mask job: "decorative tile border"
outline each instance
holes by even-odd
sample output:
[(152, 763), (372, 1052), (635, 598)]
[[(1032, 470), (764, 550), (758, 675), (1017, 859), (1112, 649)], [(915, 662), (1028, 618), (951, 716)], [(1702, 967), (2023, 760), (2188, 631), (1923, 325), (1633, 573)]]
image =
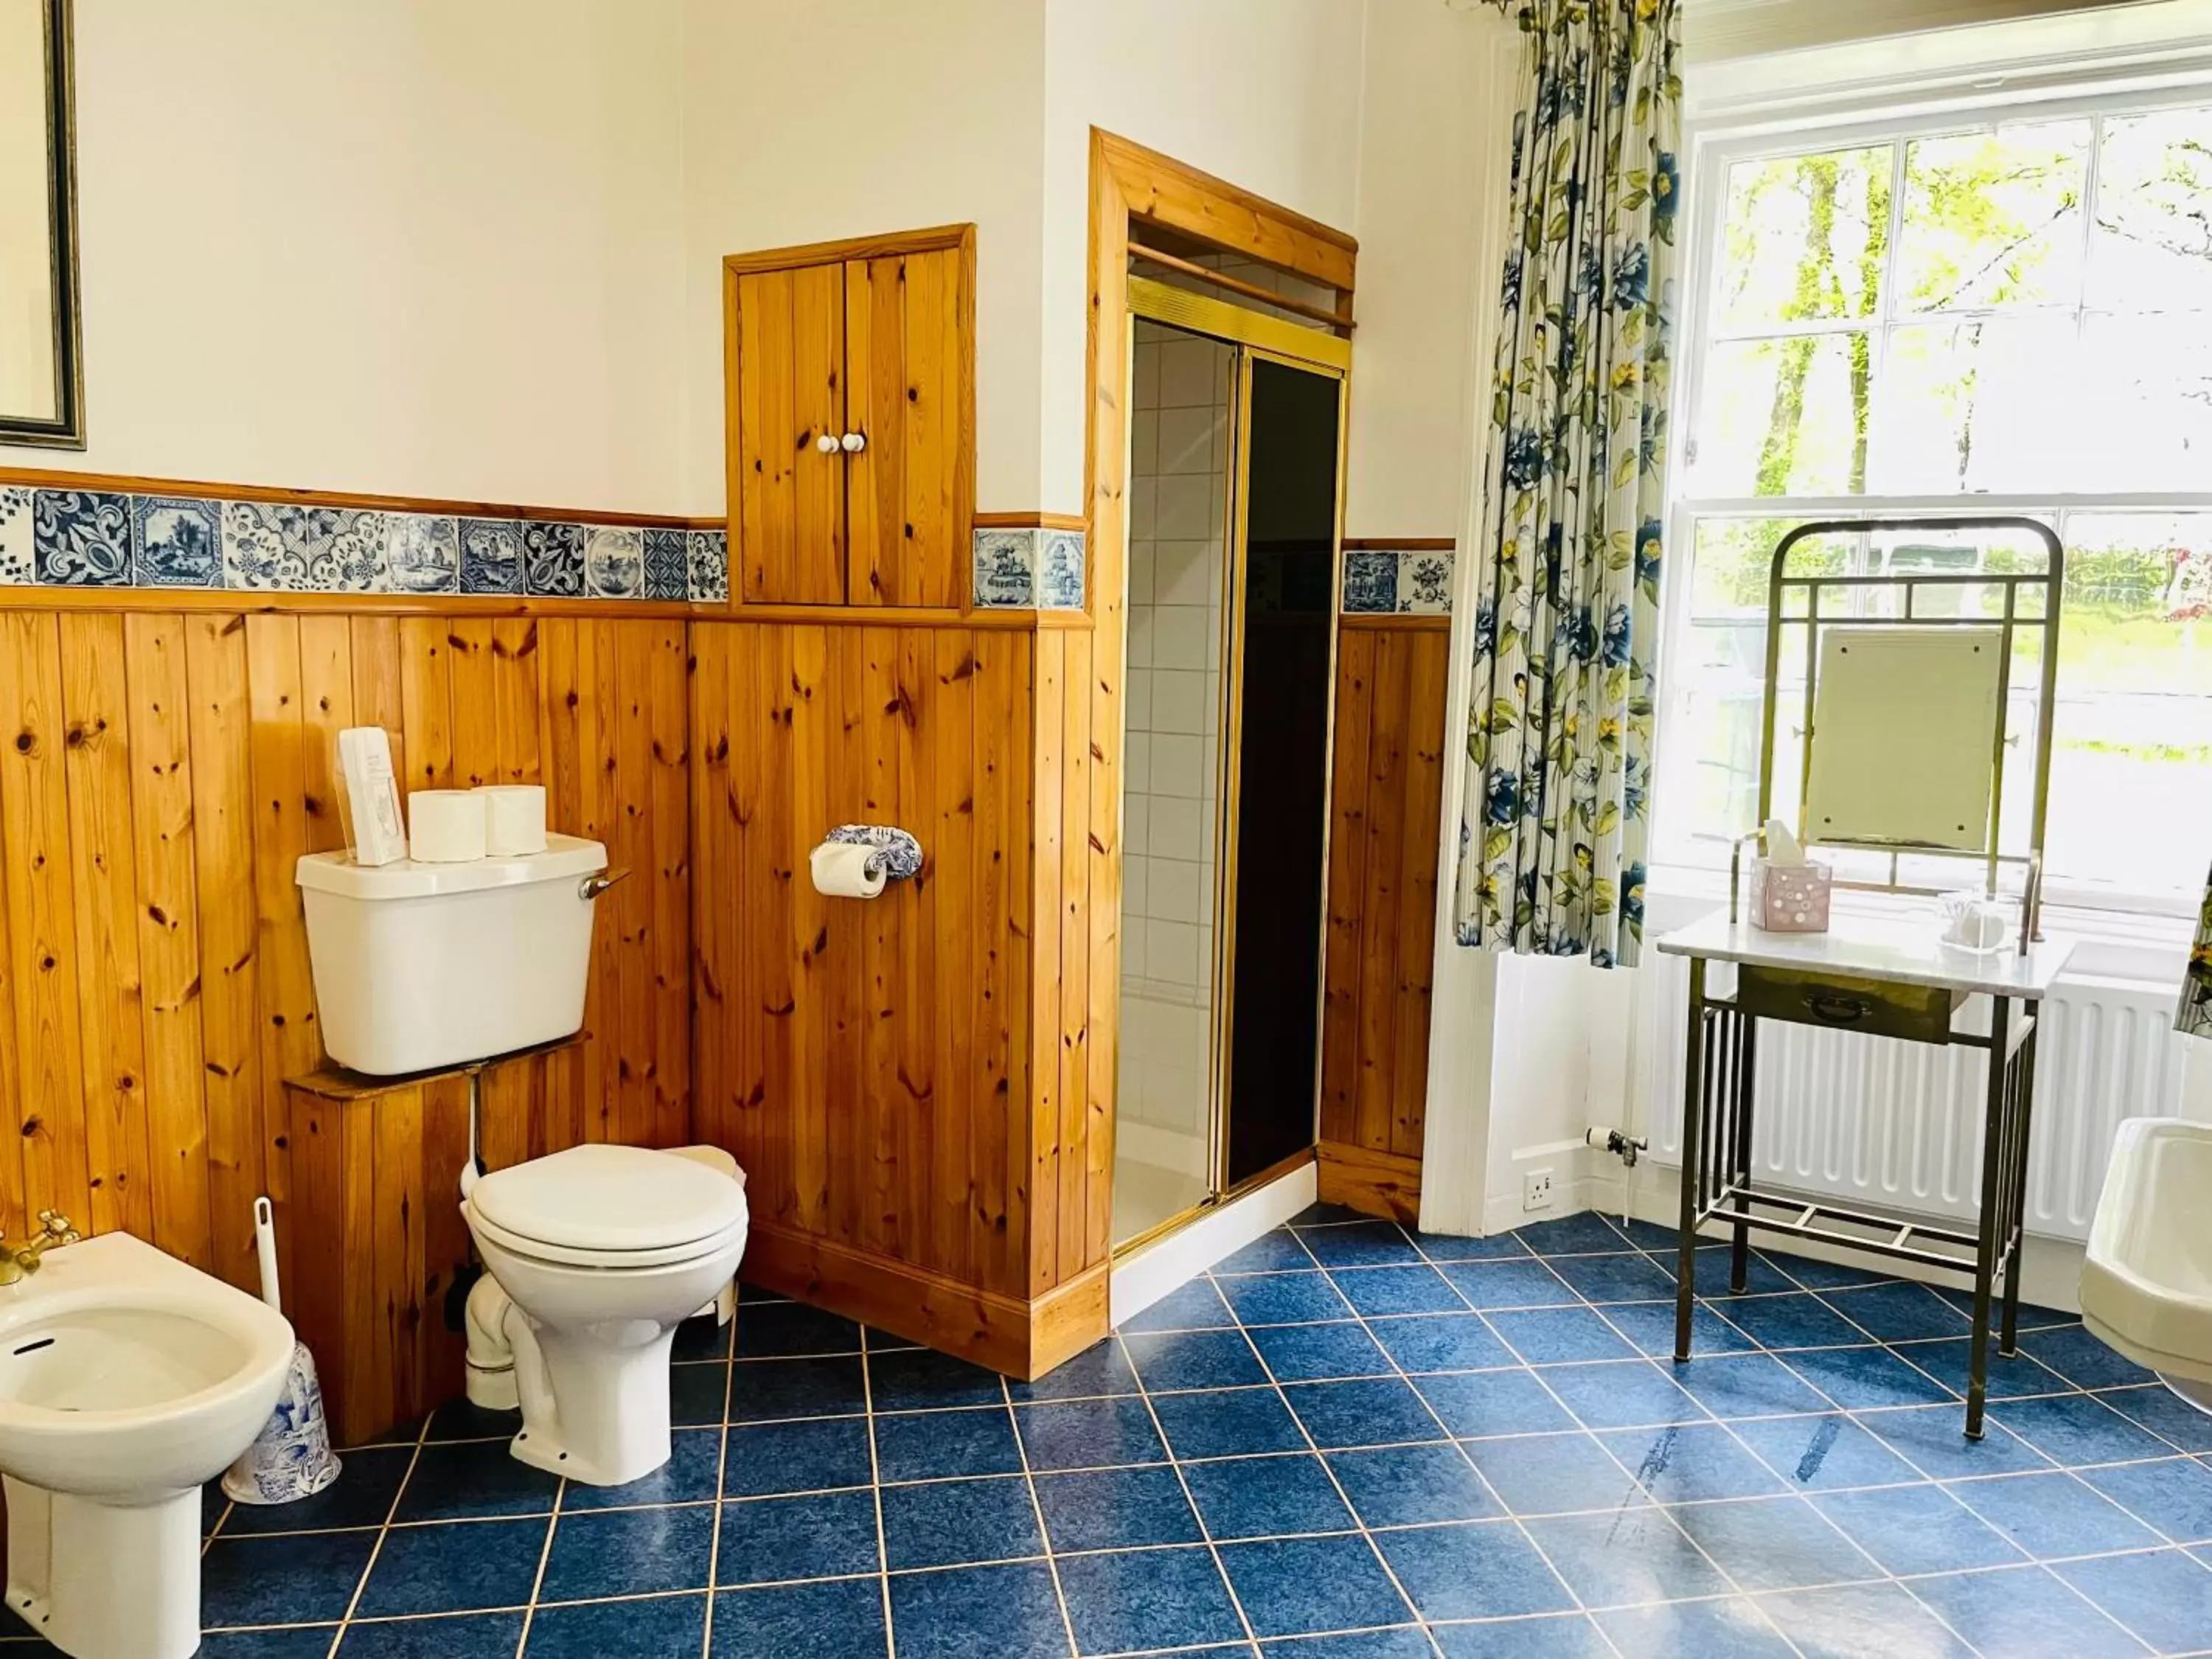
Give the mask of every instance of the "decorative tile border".
[(0, 485), (0, 584), (404, 595), (466, 594), (718, 603), (727, 599), (726, 538), (722, 530), (465, 516), (185, 496)]
[(975, 529), (971, 540), (974, 602), (976, 608), (1081, 611), (1085, 601), (1086, 546), (1083, 531), (1030, 527)]
[(1455, 554), (1450, 549), (1397, 549), (1363, 547), (1349, 549), (1345, 552), (1343, 610), (1346, 615), (1447, 615), (1450, 613)]

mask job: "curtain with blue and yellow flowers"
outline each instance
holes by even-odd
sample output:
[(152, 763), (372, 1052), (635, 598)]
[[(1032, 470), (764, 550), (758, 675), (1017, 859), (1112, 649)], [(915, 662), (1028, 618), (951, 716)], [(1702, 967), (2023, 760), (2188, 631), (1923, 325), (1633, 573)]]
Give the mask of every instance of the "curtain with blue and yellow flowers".
[(1455, 913), (1462, 944), (1632, 963), (1640, 949), (1656, 664), (1679, 176), (1679, 0), (1500, 0), (1519, 16), (1524, 39), (1510, 194), (1513, 241), (1504, 276), (1483, 529), (1476, 547), (1475, 636)]
[(2176, 1010), (2174, 1028), (2186, 1036), (2212, 1036), (2212, 878), (2209, 878)]

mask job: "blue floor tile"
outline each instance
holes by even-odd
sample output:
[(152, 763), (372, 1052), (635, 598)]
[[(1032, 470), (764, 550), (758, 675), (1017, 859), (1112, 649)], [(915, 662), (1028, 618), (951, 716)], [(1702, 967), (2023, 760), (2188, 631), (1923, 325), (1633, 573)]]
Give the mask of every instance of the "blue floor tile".
[(1389, 1359), (1359, 1323), (1346, 1322), (1255, 1328), (1248, 1333), (1270, 1373), (1279, 1382), (1306, 1381), (1390, 1375), (1393, 1368)]
[(1568, 1610), (1575, 1605), (1566, 1589), (1520, 1528), (1509, 1520), (1389, 1531), (1376, 1535), (1389, 1565), (1422, 1617), (1430, 1620), (1502, 1617)]
[(2074, 1324), (2046, 1330), (2025, 1332), (2020, 1337), (2020, 1348), (2076, 1387), (2099, 1389), (2153, 1382), (2153, 1374), (2127, 1360), (2080, 1325)]
[(2212, 1639), (2212, 1572), (2185, 1552), (2174, 1550), (2142, 1554), (2118, 1555), (2055, 1565), (2052, 1570), (2080, 1593), (2159, 1653), (2197, 1652)]
[(1866, 1336), (1831, 1310), (1819, 1297), (1809, 1292), (1768, 1296), (1749, 1295), (1719, 1304), (1719, 1310), (1729, 1321), (1771, 1351), (1863, 1344)]
[(1414, 1389), (1404, 1379), (1392, 1378), (1286, 1385), (1283, 1390), (1285, 1400), (1319, 1448), (1330, 1449), (1445, 1439), (1446, 1432)]
[(1738, 1587), (1748, 1592), (1802, 1589), (1876, 1578), (1882, 1575), (1877, 1565), (1803, 1498), (1782, 1497), (1735, 1501), (1692, 1503), (1669, 1510), (1675, 1521)]
[(526, 1659), (600, 1659), (606, 1655), (696, 1656), (702, 1650), (708, 1599), (704, 1595), (684, 1595), (567, 1606), (538, 1606), (532, 1614)]
[[(1732, 1249), (1728, 1244), (1709, 1243), (1701, 1246), (1697, 1253), (1695, 1292), (1724, 1311), (1740, 1304), (1743, 1298), (1797, 1291), (1801, 1285), (1759, 1251), (1753, 1249), (1747, 1261), (1745, 1289), (1741, 1294), (1731, 1290)], [(1672, 1278), (1678, 1267), (1678, 1255), (1671, 1249), (1650, 1255), (1656, 1265)]]
[(1753, 1601), (1735, 1598), (1613, 1610), (1599, 1616), (1599, 1623), (1621, 1653), (1638, 1656), (1695, 1655), (1699, 1659), (1794, 1659), (1794, 1650)]
[[(1039, 1470), (1116, 1467), (1165, 1461), (1166, 1454), (1142, 1398), (1117, 1398), (1044, 1403), (1019, 1407), (1015, 1413), (1021, 1440), (1031, 1468)], [(1176, 1397), (1195, 1411), (1206, 1409), (1212, 1401), (1245, 1396), (1207, 1395)], [(1271, 1390), (1255, 1390), (1278, 1407)], [(1179, 1449), (1179, 1455), (1200, 1455), (1207, 1454)], [(1166, 1421), (1171, 1413), (1164, 1409), (1160, 1416)]]
[(1824, 1412), (1833, 1408), (1832, 1402), (1774, 1357), (1760, 1352), (1717, 1355), (1669, 1366), (1672, 1376), (1714, 1416), (1723, 1420)]
[(695, 1429), (673, 1431), (670, 1461), (641, 1479), (615, 1486), (598, 1486), (570, 1482), (561, 1498), (562, 1512), (615, 1507), (710, 1500), (715, 1497), (723, 1437), (719, 1429)]
[(1516, 1230), (1516, 1236), (1531, 1250), (1540, 1255), (1583, 1254), (1620, 1251), (1632, 1247), (1625, 1235), (1606, 1218), (1595, 1212), (1583, 1212), (1561, 1219), (1533, 1223)]
[[(1177, 1459), (1241, 1455), (1308, 1449), (1307, 1437), (1274, 1388), (1265, 1388), (1160, 1396), (1153, 1404), (1168, 1443)], [(1164, 1456), (1156, 1436), (1152, 1442), (1153, 1457)]]
[(514, 1612), (353, 1624), (348, 1628), (337, 1650), (348, 1659), (479, 1659), (485, 1655), (511, 1653), (519, 1643), (524, 1626), (524, 1614)]
[(1531, 1255), (1525, 1244), (1508, 1232), (1480, 1237), (1424, 1233), (1412, 1230), (1408, 1234), (1424, 1255), (1434, 1262), (1496, 1259)]
[(1922, 1485), (1819, 1496), (1810, 1500), (1887, 1571), (1899, 1575), (1943, 1572), (2020, 1563), (2027, 1558), (2008, 1540), (1938, 1486)]
[(341, 1477), (319, 1494), (287, 1503), (264, 1505), (233, 1504), (221, 1529), (225, 1537), (263, 1532), (293, 1532), (382, 1526), (390, 1516), (392, 1504), (416, 1455), (413, 1449), (392, 1447), (349, 1450), (343, 1455)]
[[(207, 1633), (203, 1639), (197, 1659), (326, 1659), (338, 1627), (325, 1625), (288, 1629)], [(4, 1650), (10, 1659), (29, 1659), (58, 1654), (59, 1650), (40, 1641), (7, 1644)]]
[(1434, 1633), (1444, 1659), (1617, 1659), (1617, 1650), (1608, 1644), (1589, 1617), (1577, 1613), (1438, 1626)]
[(1139, 1392), (1137, 1380), (1117, 1337), (1109, 1336), (1034, 1382), (1007, 1380), (1007, 1390), (1015, 1401), (1062, 1400), (1130, 1395)]
[(544, 1548), (548, 1522), (535, 1518), (513, 1521), (448, 1522), (393, 1528), (385, 1537), (356, 1607), (356, 1616), (369, 1617), (420, 1614), (517, 1607), (527, 1603)]
[(1650, 1302), (1674, 1302), (1674, 1281), (1647, 1257), (1638, 1253), (1625, 1254), (1560, 1257), (1550, 1262), (1553, 1271), (1587, 1300), (1595, 1304), (1620, 1304)]
[[(741, 1300), (735, 1322), (735, 1355), (747, 1358), (857, 1353), (861, 1346), (858, 1325), (851, 1320), (795, 1301), (757, 1303)], [(704, 1350), (679, 1356), (684, 1358), (720, 1357), (719, 1346), (728, 1336), (702, 1320), (686, 1322), (685, 1333), (695, 1324), (706, 1328), (698, 1335)]]
[(1856, 1419), (1925, 1475), (1940, 1480), (1982, 1474), (2046, 1469), (2051, 1463), (1991, 1413), (1984, 1421), (1984, 1437), (1978, 1442), (1967, 1439), (1963, 1433), (1963, 1409), (1956, 1405), (1867, 1412)]
[(1443, 1275), (1434, 1266), (1420, 1265), (1337, 1269), (1331, 1276), (1340, 1294), (1363, 1316), (1376, 1316), (1463, 1311), (1467, 1305)]
[(1957, 1399), (1947, 1388), (1885, 1347), (1877, 1346), (1792, 1352), (1783, 1356), (1790, 1368), (1838, 1405), (1849, 1410), (1942, 1403)]
[(765, 1498), (727, 1502), (721, 1508), (720, 1546), (714, 1561), (715, 1574), (722, 1589), (879, 1571), (875, 1493), (862, 1489), (793, 1497)]
[(395, 1519), (406, 1522), (550, 1514), (560, 1483), (559, 1478), (514, 1458), (506, 1441), (424, 1446), (400, 1496)]
[(891, 1619), (901, 1659), (972, 1659), (985, 1653), (1001, 1659), (1059, 1659), (1069, 1652), (1068, 1638), (1049, 1568), (1041, 1563), (953, 1569), (944, 1571), (893, 1575), (890, 1580)]
[(1153, 1393), (1249, 1386), (1266, 1382), (1267, 1376), (1243, 1330), (1199, 1331), (1132, 1335), (1125, 1338), (1125, 1346), (1144, 1387)]
[(1231, 1328), (1237, 1321), (1212, 1279), (1202, 1276), (1176, 1288), (1138, 1315), (1122, 1322), (1119, 1328), (1124, 1336), (1135, 1333), (1192, 1329), (1214, 1329)]
[(1822, 1291), (1844, 1289), (1895, 1281), (1895, 1273), (1860, 1265), (1831, 1262), (1795, 1255), (1774, 1258), (1790, 1279), (1809, 1290)]
[(725, 1443), (723, 1489), (726, 1496), (752, 1496), (811, 1491), (868, 1484), (871, 1475), (867, 1423), (862, 1419), (838, 1419), (738, 1427), (728, 1431)]
[(1382, 1630), (1313, 1637), (1280, 1638), (1261, 1644), (1263, 1659), (1434, 1659), (1435, 1651), (1418, 1626), (1407, 1626)]
[(992, 1405), (1005, 1401), (1005, 1385), (999, 1374), (964, 1360), (927, 1349), (907, 1349), (871, 1355), (866, 1364), (872, 1408), (878, 1413)]
[(1334, 1452), (1326, 1460), (1363, 1523), (1373, 1528), (1480, 1519), (1503, 1513), (1500, 1507), (1460, 1448), (1450, 1443)]
[[(2001, 1354), (1993, 1336), (1987, 1352), (1986, 1399), (1992, 1401), (2069, 1391), (2073, 1386), (2022, 1351), (2008, 1357)], [(1970, 1339), (1911, 1341), (1892, 1344), (1892, 1352), (1942, 1383), (1955, 1396), (1963, 1400), (1969, 1386)]]
[(1291, 1218), (1288, 1224), (1293, 1231), (1301, 1231), (1308, 1228), (1341, 1224), (1370, 1224), (1376, 1218), (1346, 1206), (1332, 1202), (1320, 1201), (1310, 1205)]
[(2040, 1559), (2157, 1547), (2166, 1540), (2131, 1518), (2101, 1493), (2069, 1473), (1994, 1477), (1948, 1483), (1952, 1494), (2028, 1554)]
[(215, 1540), (202, 1556), (202, 1621), (215, 1627), (337, 1620), (344, 1616), (378, 1541), (375, 1533), (349, 1532)]
[(982, 1408), (877, 1417), (873, 1425), (879, 1479), (886, 1482), (1019, 1473), (1023, 1465), (1009, 1412), (1003, 1408)]
[(1710, 1420), (1708, 1413), (1668, 1374), (1673, 1368), (1653, 1361), (1637, 1359), (1626, 1363), (1551, 1366), (1542, 1371), (1541, 1379), (1586, 1428), (1601, 1429), (1656, 1426)]
[[(720, 1592), (714, 1600), (713, 1659), (860, 1659), (887, 1654), (887, 1639), (883, 1614), (883, 1580), (871, 1577)], [(1057, 1656), (1066, 1652), (1064, 1643), (1060, 1648), (1031, 1649), (1030, 1652)]]
[(1239, 1322), (1246, 1326), (1303, 1324), (1351, 1318), (1352, 1310), (1327, 1273), (1316, 1270), (1219, 1278), (1217, 1286), (1232, 1309)]
[(1053, 1547), (1060, 1552), (1195, 1542), (1201, 1535), (1176, 1470), (1167, 1466), (1151, 1467), (1036, 1476), (1035, 1487)]
[(2212, 1413), (2204, 1413), (2182, 1401), (2161, 1382), (2114, 1389), (2099, 1394), (2105, 1404), (2162, 1437), (2180, 1450), (2195, 1453), (2212, 1453)]
[(880, 1489), (884, 1552), (891, 1571), (972, 1564), (1036, 1557), (1043, 1553), (1028, 1482), (1018, 1476), (940, 1481), (915, 1486), (887, 1486)]
[(1310, 1454), (1201, 1462), (1185, 1465), (1182, 1473), (1207, 1532), (1217, 1540), (1248, 1539), (1351, 1530), (1356, 1525), (1322, 1460)]
[(1784, 1631), (1804, 1659), (1869, 1659), (1869, 1656), (1911, 1656), (1911, 1659), (1972, 1659), (1972, 1650), (1957, 1638), (1936, 1616), (1897, 1583), (1884, 1583), (1782, 1593), (1759, 1598), (1757, 1604), (1776, 1626)]
[(2172, 1446), (2105, 1405), (2100, 1397), (2085, 1395), (2068, 1395), (2008, 1401), (1992, 1407), (1990, 1415), (2057, 1463), (2075, 1466), (2160, 1457), (2172, 1454)]
[(1224, 1544), (1218, 1552), (1232, 1587), (1256, 1634), (1266, 1637), (1358, 1629), (1406, 1622), (1410, 1610), (1363, 1537), (1343, 1537)]
[(1637, 1351), (1593, 1309), (1578, 1307), (1498, 1311), (1487, 1316), (1493, 1329), (1522, 1360), (1534, 1365), (1637, 1358)]
[(1455, 1437), (1469, 1437), (1560, 1431), (1578, 1427), (1576, 1420), (1531, 1371), (1522, 1370), (1420, 1376), (1416, 1387)]
[[(1650, 1357), (1672, 1360), (1674, 1352), (1676, 1309), (1672, 1300), (1663, 1303), (1641, 1303), (1608, 1305), (1604, 1311), (1607, 1321), (1643, 1353)], [(1750, 1338), (1700, 1302), (1692, 1308), (1692, 1357), (1751, 1352), (1757, 1346)]]
[(1969, 1633), (1985, 1653), (2002, 1655), (2006, 1659), (2133, 1659), (2148, 1650), (2054, 1575), (2039, 1566), (1921, 1578), (1911, 1581), (1910, 1590), (1954, 1628)]
[(2212, 1471), (2196, 1460), (2178, 1457), (2153, 1462), (2114, 1466), (2085, 1471), (2081, 1478), (2139, 1519), (2180, 1544), (2212, 1540)]
[(867, 1405), (861, 1361), (857, 1356), (744, 1360), (733, 1366), (728, 1401), (728, 1421), (736, 1424), (847, 1414), (861, 1412)]
[(1469, 1312), (1430, 1316), (1376, 1318), (1369, 1322), (1367, 1329), (1400, 1369), (1408, 1373), (1466, 1370), (1510, 1366), (1519, 1363), (1480, 1315)]
[(1245, 1632), (1212, 1553), (1201, 1547), (1070, 1557), (1059, 1563), (1059, 1578), (1080, 1651), (1087, 1654), (1154, 1650), (1238, 1640)]
[(1588, 1608), (1726, 1594), (1730, 1587), (1664, 1510), (1656, 1506), (1641, 1505), (1613, 1513), (1531, 1520), (1526, 1523), (1530, 1535)]
[(1741, 1421), (1730, 1425), (1731, 1431), (1793, 1489), (1806, 1492), (1833, 1491), (1912, 1482), (1922, 1479), (1917, 1471), (1864, 1427), (1844, 1415), (1832, 1413)]
[(557, 1521), (539, 1592), (542, 1599), (562, 1601), (707, 1589), (714, 1553), (714, 1510), (712, 1504), (577, 1513)]
[(1464, 1444), (1474, 1464), (1511, 1513), (1523, 1516), (1609, 1510), (1642, 1501), (1635, 1480), (1594, 1436), (1578, 1431), (1469, 1441)]
[(1913, 1282), (1893, 1281), (1873, 1286), (1829, 1291), (1822, 1297), (1830, 1307), (1878, 1341), (1894, 1342), (1966, 1336), (1971, 1320), (1928, 1287)]
[(1638, 1486), (1660, 1502), (1680, 1502), (1777, 1495), (1790, 1490), (1783, 1480), (1729, 1431), (1716, 1425), (1691, 1425), (1611, 1432), (1600, 1437), (1617, 1460), (1632, 1472)]
[(1440, 1269), (1471, 1307), (1482, 1310), (1570, 1306), (1579, 1304), (1575, 1292), (1540, 1260), (1525, 1258), (1449, 1262)]
[[(422, 1435), (426, 1443), (441, 1443), (475, 1439), (508, 1439), (520, 1428), (520, 1411), (501, 1412), (481, 1408), (464, 1398), (437, 1407)], [(402, 1432), (395, 1437), (412, 1442), (413, 1435)]]
[[(726, 1420), (732, 1367), (725, 1363), (679, 1364), (672, 1368), (670, 1391), (670, 1421), (676, 1426), (720, 1426)], [(857, 1404), (842, 1408), (858, 1411)]]
[(1316, 1263), (1289, 1227), (1278, 1227), (1232, 1253), (1212, 1269), (1216, 1275), (1249, 1273), (1291, 1269), (1309, 1269)]
[(1323, 1267), (1369, 1266), (1416, 1262), (1422, 1259), (1401, 1229), (1392, 1223), (1369, 1220), (1340, 1225), (1299, 1230), (1298, 1238)]

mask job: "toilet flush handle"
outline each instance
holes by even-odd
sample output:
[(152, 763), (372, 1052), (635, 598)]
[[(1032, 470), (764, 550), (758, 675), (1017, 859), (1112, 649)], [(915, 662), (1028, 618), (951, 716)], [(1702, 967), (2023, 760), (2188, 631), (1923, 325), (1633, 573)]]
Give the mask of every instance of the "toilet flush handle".
[(579, 884), (579, 898), (586, 902), (595, 900), (630, 874), (630, 871), (627, 868), (586, 877)]

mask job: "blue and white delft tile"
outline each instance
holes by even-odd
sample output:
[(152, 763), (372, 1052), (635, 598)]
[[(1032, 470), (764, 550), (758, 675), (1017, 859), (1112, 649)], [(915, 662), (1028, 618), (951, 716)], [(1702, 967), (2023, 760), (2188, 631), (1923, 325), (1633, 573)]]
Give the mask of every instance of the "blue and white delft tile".
[(33, 507), (36, 580), (46, 585), (127, 586), (131, 580), (131, 515), (130, 497), (121, 493), (36, 489)]
[(1452, 550), (1405, 550), (1398, 553), (1397, 609), (1401, 614), (1449, 615), (1455, 556)]
[(688, 532), (689, 595), (694, 603), (726, 603), (728, 598), (727, 540), (726, 530), (710, 529)]
[(1082, 532), (1058, 530), (1042, 532), (1042, 556), (1040, 560), (1037, 601), (1042, 608), (1080, 611), (1084, 603), (1085, 541)]
[(586, 531), (586, 567), (587, 585), (592, 597), (606, 599), (629, 599), (641, 596), (644, 587), (644, 550), (642, 530), (634, 526), (592, 526)]
[(132, 497), (135, 582), (146, 586), (217, 587), (222, 586), (222, 544), (220, 503), (202, 499), (157, 496)]
[(308, 562), (308, 585), (312, 592), (368, 592), (386, 591), (388, 579), (386, 559), (386, 515), (380, 512), (348, 509), (315, 509), (311, 515), (314, 535)]
[(1398, 607), (1399, 554), (1389, 550), (1354, 550), (1345, 554), (1343, 610), (1348, 614), (1386, 614), (1395, 612)]
[(531, 521), (523, 526), (526, 591), (535, 597), (583, 597), (586, 589), (583, 526), (567, 522)]
[(32, 489), (27, 487), (0, 487), (0, 585), (25, 585), (35, 581), (34, 524)]
[(689, 595), (689, 556), (686, 532), (671, 528), (647, 528), (644, 532), (644, 595), (649, 599), (684, 601)]
[(524, 527), (520, 520), (473, 518), (459, 520), (459, 586), (462, 592), (477, 594), (520, 594), (525, 590)]
[(1036, 602), (1036, 530), (1017, 529), (975, 530), (972, 538), (974, 602), (978, 608), (1028, 608)]
[(275, 503), (233, 501), (224, 504), (222, 534), (225, 586), (242, 589), (329, 592), (382, 592), (386, 579), (386, 515), (379, 512), (346, 508), (305, 507)]
[(453, 592), (458, 589), (460, 561), (459, 521), (453, 517), (407, 514), (386, 514), (386, 556), (390, 591), (401, 593)]

